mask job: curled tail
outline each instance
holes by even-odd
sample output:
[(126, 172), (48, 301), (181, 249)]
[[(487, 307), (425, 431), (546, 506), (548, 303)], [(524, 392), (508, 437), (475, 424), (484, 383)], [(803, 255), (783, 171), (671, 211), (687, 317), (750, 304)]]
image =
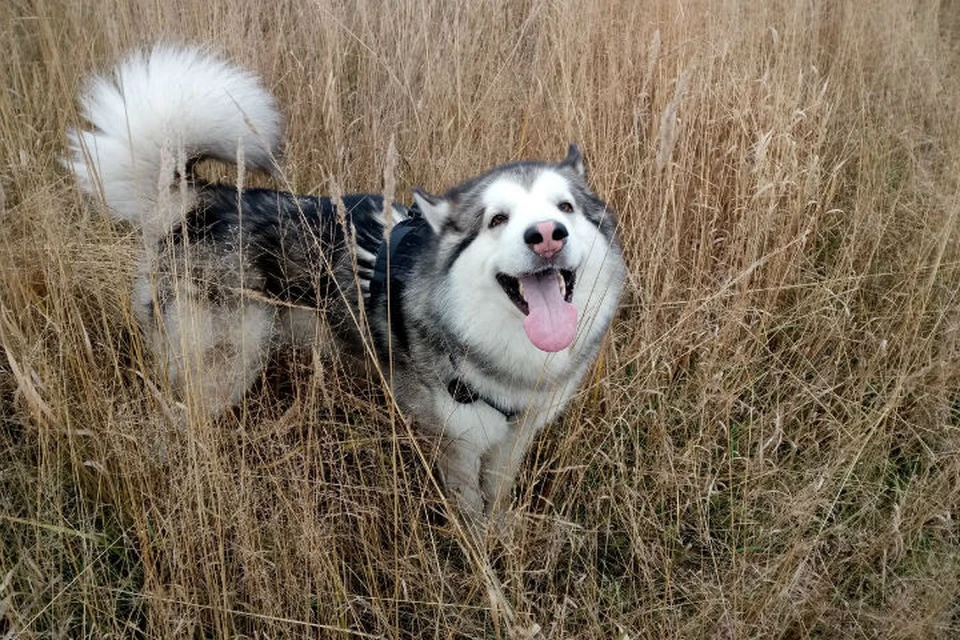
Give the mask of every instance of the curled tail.
[(281, 123), (274, 99), (254, 75), (195, 48), (160, 45), (149, 52), (133, 54), (109, 73), (92, 78), (80, 99), (81, 113), (90, 128), (68, 130), (70, 152), (64, 163), (73, 171), (83, 192), (102, 196), (114, 216), (143, 228), (145, 235), (157, 237), (169, 230), (180, 216), (182, 207), (162, 206), (177, 181), (178, 167), (206, 156), (265, 169), (272, 168), (281, 133)]

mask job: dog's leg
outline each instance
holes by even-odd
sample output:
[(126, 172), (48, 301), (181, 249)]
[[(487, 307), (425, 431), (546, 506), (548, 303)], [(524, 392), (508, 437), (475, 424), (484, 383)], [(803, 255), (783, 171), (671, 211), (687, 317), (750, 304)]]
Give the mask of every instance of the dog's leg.
[(195, 402), (204, 414), (215, 415), (238, 404), (258, 376), (263, 366), (274, 324), (275, 309), (260, 303), (241, 301), (235, 305), (215, 305), (183, 297), (168, 304), (163, 311), (161, 347), (166, 360), (169, 377), (188, 405)]
[(497, 516), (505, 512), (511, 506), (517, 472), (538, 430), (535, 425), (522, 422), (512, 425), (506, 437), (490, 450), (485, 460), (485, 466), (483, 474), (483, 489), (489, 500), (488, 515)]
[(446, 442), (443, 450), (438, 461), (438, 465), (447, 491), (454, 497), (462, 511), (469, 517), (475, 519), (480, 517), (483, 513), (484, 505), (483, 496), (480, 490), (479, 481), (481, 465), (481, 454), (472, 443), (459, 439), (453, 439)]

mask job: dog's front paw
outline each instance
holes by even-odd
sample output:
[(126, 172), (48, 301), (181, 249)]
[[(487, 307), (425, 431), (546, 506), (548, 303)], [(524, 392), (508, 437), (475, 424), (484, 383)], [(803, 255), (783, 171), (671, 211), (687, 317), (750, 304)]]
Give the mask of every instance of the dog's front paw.
[(493, 539), (505, 545), (509, 545), (524, 527), (524, 512), (518, 509), (506, 508), (494, 511), (494, 510), (489, 511), (485, 519), (485, 527), (488, 538)]
[(484, 518), (484, 498), (479, 488), (463, 485), (451, 489), (451, 493), (454, 503), (463, 517), (469, 522), (473, 523), (482, 521)]

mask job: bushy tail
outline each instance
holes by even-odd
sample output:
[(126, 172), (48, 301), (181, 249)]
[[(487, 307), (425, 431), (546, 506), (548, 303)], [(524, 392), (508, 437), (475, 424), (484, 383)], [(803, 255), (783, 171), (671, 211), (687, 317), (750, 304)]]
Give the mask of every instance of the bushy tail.
[(271, 169), (281, 134), (281, 123), (274, 99), (256, 77), (213, 56), (193, 48), (161, 45), (146, 53), (135, 53), (109, 73), (92, 78), (80, 100), (82, 115), (90, 125), (88, 130), (69, 130), (70, 153), (64, 163), (73, 170), (82, 189), (90, 195), (102, 195), (114, 216), (141, 227), (145, 234), (159, 236), (171, 228), (180, 214), (180, 207), (162, 206), (165, 193), (168, 200), (179, 169), (186, 161), (208, 156), (234, 162), (241, 158), (246, 166)]

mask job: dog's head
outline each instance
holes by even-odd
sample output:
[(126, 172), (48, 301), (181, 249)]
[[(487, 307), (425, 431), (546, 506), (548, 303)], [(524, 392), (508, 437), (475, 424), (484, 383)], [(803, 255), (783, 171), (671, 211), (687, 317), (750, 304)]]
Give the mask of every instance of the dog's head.
[(448, 283), (458, 298), (480, 316), (513, 318), (515, 328), (521, 325), (529, 342), (544, 352), (558, 352), (570, 346), (577, 333), (579, 312), (590, 294), (578, 292), (585, 271), (598, 272), (597, 260), (603, 260), (615, 245), (613, 214), (587, 186), (582, 152), (572, 144), (565, 159), (558, 163), (522, 162), (500, 166), (437, 197), (416, 189), (413, 194), (422, 213), (440, 239), (438, 267), (451, 274)]

